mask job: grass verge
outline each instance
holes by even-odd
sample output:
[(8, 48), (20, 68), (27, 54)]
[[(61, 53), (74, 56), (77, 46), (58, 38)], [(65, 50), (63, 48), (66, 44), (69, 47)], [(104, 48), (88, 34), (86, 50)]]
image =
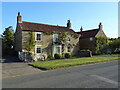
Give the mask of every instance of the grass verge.
[(52, 61), (42, 62), (38, 62), (30, 63), (27, 65), (31, 65), (31, 66), (45, 70), (56, 69), (57, 68), (66, 67), (80, 65), (94, 63), (106, 61), (109, 61), (114, 60), (119, 58), (116, 57), (89, 57), (85, 58), (81, 58), (69, 59), (58, 60)]

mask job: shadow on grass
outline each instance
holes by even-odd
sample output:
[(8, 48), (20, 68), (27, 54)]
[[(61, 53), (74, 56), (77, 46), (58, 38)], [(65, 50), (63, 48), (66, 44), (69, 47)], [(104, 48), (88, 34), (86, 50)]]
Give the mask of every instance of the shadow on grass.
[(28, 65), (41, 70), (45, 71), (49, 70), (48, 69), (40, 67), (37, 67), (33, 65), (29, 64)]

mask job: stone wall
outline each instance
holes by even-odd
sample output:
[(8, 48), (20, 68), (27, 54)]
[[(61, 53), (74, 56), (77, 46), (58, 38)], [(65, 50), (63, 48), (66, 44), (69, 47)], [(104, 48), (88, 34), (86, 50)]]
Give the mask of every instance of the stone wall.
[(15, 37), (14, 47), (15, 51), (22, 51), (22, 32), (19, 26), (19, 25), (18, 23), (16, 30), (14, 38)]
[(71, 43), (73, 47), (72, 51), (73, 55), (77, 55), (78, 52), (80, 48), (79, 41), (79, 37), (77, 38), (71, 38), (70, 45)]
[(79, 55), (79, 57), (92, 57), (92, 52), (88, 50), (80, 50)]
[[(52, 51), (52, 35), (47, 35), (44, 33), (42, 33), (42, 41), (36, 41), (36, 45), (41, 45), (41, 46), (43, 53), (48, 54), (50, 54)], [(24, 48), (24, 44), (27, 40), (28, 42), (29, 36), (29, 31), (22, 31), (22, 44)], [(34, 53), (35, 53), (35, 48), (31, 51)], [(33, 32), (34, 34), (35, 36), (35, 32)]]

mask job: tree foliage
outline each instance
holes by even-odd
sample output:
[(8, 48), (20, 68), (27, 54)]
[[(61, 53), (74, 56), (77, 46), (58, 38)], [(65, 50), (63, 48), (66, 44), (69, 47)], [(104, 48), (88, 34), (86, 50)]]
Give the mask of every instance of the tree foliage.
[(109, 43), (109, 47), (113, 49), (120, 48), (120, 39), (115, 39), (117, 40), (113, 40), (113, 41)]
[(120, 39), (113, 39), (115, 40), (110, 40), (110, 42), (101, 49), (101, 52), (104, 54), (109, 54), (116, 53), (120, 53)]
[(99, 54), (101, 49), (105, 46), (107, 45), (107, 38), (105, 37), (97, 37), (95, 42), (96, 50), (96, 54)]
[(6, 30), (4, 31), (2, 36), (3, 38), (3, 44), (4, 50), (8, 50), (7, 51), (11, 49), (13, 45), (14, 39), (14, 34), (12, 26), (10, 26), (4, 29)]

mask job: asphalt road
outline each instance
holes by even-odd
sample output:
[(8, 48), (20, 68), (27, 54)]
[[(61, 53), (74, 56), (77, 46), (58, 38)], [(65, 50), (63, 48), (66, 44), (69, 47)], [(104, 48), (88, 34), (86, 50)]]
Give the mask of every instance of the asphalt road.
[(109, 62), (97, 64), (86, 65), (73, 67), (61, 69), (52, 70), (43, 72), (42, 73), (38, 73), (27, 75), (16, 77), (8, 78), (4, 78), (2, 82), (3, 82), (3, 88), (118, 88), (118, 62), (116, 61), (111, 61)]

